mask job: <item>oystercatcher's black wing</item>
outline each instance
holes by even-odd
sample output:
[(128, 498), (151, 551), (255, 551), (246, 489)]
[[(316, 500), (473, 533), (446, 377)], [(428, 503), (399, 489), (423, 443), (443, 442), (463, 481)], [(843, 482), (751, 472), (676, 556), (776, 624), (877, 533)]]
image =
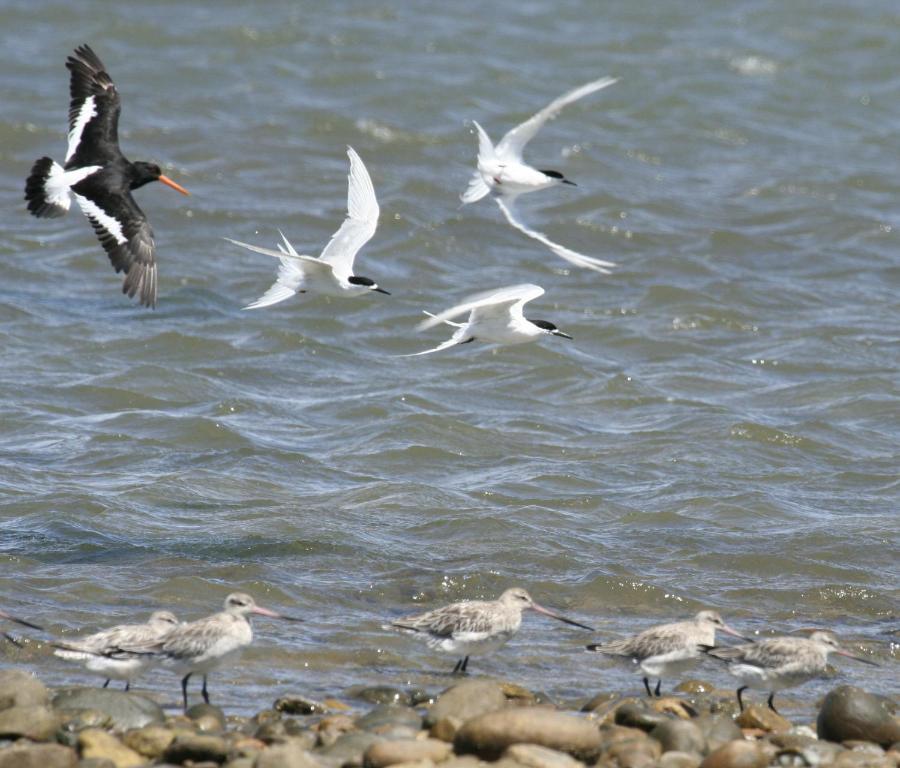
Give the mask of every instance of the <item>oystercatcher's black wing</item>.
[(121, 156), (118, 144), (117, 128), (121, 107), (119, 95), (113, 82), (100, 59), (89, 46), (84, 45), (75, 49), (74, 55), (68, 57), (66, 65), (70, 72), (69, 144), (66, 159), (66, 168), (100, 165)]
[(109, 195), (96, 200), (81, 193), (76, 193), (76, 200), (90, 221), (116, 272), (126, 272), (123, 284), (123, 292), (131, 298), (137, 294), (142, 305), (155, 308), (157, 301), (157, 266), (155, 258), (155, 243), (152, 229), (145, 215), (129, 192), (123, 194)]

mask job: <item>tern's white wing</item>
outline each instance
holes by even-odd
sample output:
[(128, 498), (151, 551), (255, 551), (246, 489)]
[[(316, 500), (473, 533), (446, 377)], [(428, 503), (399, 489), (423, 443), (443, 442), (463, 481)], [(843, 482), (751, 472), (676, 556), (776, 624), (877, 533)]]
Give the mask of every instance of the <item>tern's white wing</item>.
[(427, 329), (444, 322), (463, 313), (477, 309), (481, 315), (492, 314), (499, 315), (510, 312), (515, 305), (519, 304), (519, 310), (526, 303), (542, 295), (545, 291), (542, 287), (532, 284), (520, 284), (478, 294), (469, 298), (464, 302), (431, 317), (421, 322), (418, 329)]
[(595, 270), (604, 274), (610, 274), (610, 269), (616, 267), (615, 263), (580, 254), (550, 240), (541, 232), (530, 229), (516, 217), (512, 198), (497, 197), (496, 201), (508, 222), (513, 227), (529, 237), (547, 246), (553, 253), (577, 266)]
[[(400, 355), (397, 357), (406, 357), (419, 356), (429, 354), (443, 350), (447, 348), (465, 343), (468, 330), (468, 324), (449, 323), (449, 324), (458, 326), (457, 329), (451, 337), (434, 348), (429, 349), (415, 353)], [(432, 317), (435, 316), (428, 314)]]
[(533, 116), (508, 132), (496, 147), (496, 152), (499, 157), (521, 160), (524, 147), (534, 137), (547, 121), (555, 118), (562, 109), (569, 104), (617, 82), (616, 78), (604, 77), (581, 86), (557, 98)]
[(282, 232), (285, 247), (278, 243), (278, 251), (249, 244), (229, 238), (223, 238), (227, 241), (255, 252), (275, 257), (281, 260), (276, 281), (260, 298), (243, 308), (250, 309), (267, 307), (289, 298), (297, 293), (304, 281), (307, 272), (311, 269), (325, 269), (331, 272), (331, 266), (322, 264), (318, 259), (297, 253)]
[(465, 204), (471, 203), (481, 199), (490, 191), (481, 174), (481, 168), (494, 160), (495, 153), (493, 145), (487, 134), (477, 121), (473, 121), (479, 137), (478, 168), (473, 174), (467, 189), (461, 196), (461, 201)]
[(348, 215), (337, 232), (332, 237), (320, 256), (320, 260), (333, 266), (335, 274), (346, 278), (352, 275), (353, 263), (357, 253), (376, 231), (379, 214), (379, 208), (371, 179), (363, 162), (352, 147), (348, 147), (348, 155), (350, 159), (350, 170), (348, 178)]

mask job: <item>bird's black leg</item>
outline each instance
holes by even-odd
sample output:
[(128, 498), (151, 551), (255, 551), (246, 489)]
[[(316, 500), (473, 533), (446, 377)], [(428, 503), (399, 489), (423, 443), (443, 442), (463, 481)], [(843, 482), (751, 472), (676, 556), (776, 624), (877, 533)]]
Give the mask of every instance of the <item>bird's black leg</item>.
[(743, 686), (738, 688), (736, 692), (740, 710), (742, 713), (744, 710), (744, 706), (742, 700), (742, 692), (748, 688), (748, 686)]
[(126, 681), (125, 692), (128, 692), (130, 689), (130, 681)]
[(454, 675), (459, 674), (462, 667), (463, 659), (459, 659), (461, 660), (458, 660), (451, 674)]
[(187, 687), (188, 681), (192, 674), (193, 673), (187, 673), (182, 680), (181, 684), (183, 695), (184, 709), (187, 710), (188, 706), (188, 702)]
[(462, 665), (461, 670), (464, 674), (467, 670), (467, 665), (469, 660), (469, 656), (467, 654), (464, 659)]
[(773, 690), (770, 694), (768, 701), (768, 705), (771, 710), (777, 714), (778, 712), (774, 705), (774, 697), (775, 693)]
[(210, 701), (207, 689), (207, 677), (204, 673), (203, 679), (202, 690), (202, 695), (205, 703), (209, 705)]
[(645, 677), (644, 676), (643, 680), (647, 694), (650, 697), (654, 696), (653, 695), (652, 691), (649, 684), (649, 678)]
[(656, 687), (655, 688), (655, 696), (660, 698), (661, 694), (661, 678), (660, 678), (657, 683)]
[(111, 679), (106, 679), (102, 687), (106, 689), (109, 685), (111, 681)]

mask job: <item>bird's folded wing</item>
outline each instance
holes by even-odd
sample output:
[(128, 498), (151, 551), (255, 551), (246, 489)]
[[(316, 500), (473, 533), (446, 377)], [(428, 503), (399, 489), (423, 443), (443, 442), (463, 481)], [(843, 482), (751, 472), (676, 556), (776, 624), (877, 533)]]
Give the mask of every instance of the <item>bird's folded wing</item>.
[(607, 87), (617, 82), (616, 78), (604, 77), (576, 88), (557, 98), (533, 116), (508, 132), (496, 147), (496, 152), (499, 157), (521, 160), (522, 152), (527, 143), (532, 139), (548, 120), (554, 119), (565, 106), (592, 93)]
[(496, 197), (497, 203), (509, 224), (522, 233), (548, 247), (554, 254), (576, 266), (591, 269), (606, 274), (610, 274), (610, 269), (616, 267), (615, 263), (577, 253), (550, 240), (545, 234), (527, 227), (517, 216), (511, 199)]

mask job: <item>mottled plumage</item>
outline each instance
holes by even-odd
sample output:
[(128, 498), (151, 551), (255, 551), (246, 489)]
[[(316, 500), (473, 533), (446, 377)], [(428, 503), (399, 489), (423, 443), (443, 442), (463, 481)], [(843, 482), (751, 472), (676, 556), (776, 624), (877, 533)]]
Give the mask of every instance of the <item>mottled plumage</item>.
[(156, 658), (173, 667), (184, 676), (181, 684), (185, 709), (187, 708), (187, 683), (192, 674), (200, 672), (203, 676), (202, 694), (205, 702), (210, 703), (207, 688), (207, 674), (214, 669), (236, 658), (244, 648), (252, 642), (253, 636), (248, 614), (254, 614), (293, 621), (300, 621), (257, 605), (252, 597), (243, 593), (232, 593), (226, 598), (223, 611), (195, 621), (179, 625), (176, 629), (157, 642), (136, 643), (122, 648), (128, 654)]
[(770, 691), (768, 706), (775, 712), (774, 696), (777, 691), (796, 686), (825, 674), (829, 655), (833, 653), (876, 666), (875, 662), (854, 655), (840, 648), (837, 640), (831, 632), (816, 631), (809, 638), (791, 637), (778, 637), (768, 638), (751, 644), (726, 647), (711, 647), (705, 644), (701, 649), (711, 656), (725, 662), (729, 672), (743, 683), (737, 690), (737, 697), (741, 711), (743, 710), (742, 692), (747, 688)]
[(635, 636), (603, 644), (594, 644), (587, 646), (588, 650), (627, 659), (644, 673), (643, 681), (648, 695), (654, 695), (649, 683), (650, 676), (658, 678), (654, 693), (659, 697), (662, 677), (671, 677), (691, 668), (701, 656), (700, 645), (714, 645), (716, 629), (742, 639), (747, 639), (725, 624), (720, 615), (715, 611), (706, 610), (700, 612), (691, 620), (660, 625), (647, 629)]
[(389, 627), (417, 634), (424, 638), (429, 647), (462, 656), (452, 672), (466, 672), (469, 655), (490, 653), (501, 647), (517, 632), (521, 625), (523, 611), (530, 609), (569, 624), (590, 630), (587, 626), (557, 614), (535, 603), (527, 591), (521, 588), (512, 588), (505, 591), (496, 601), (465, 601), (451, 604), (422, 614), (410, 616), (393, 621)]
[(153, 661), (151, 656), (139, 656), (117, 657), (122, 649), (161, 641), (178, 626), (178, 619), (170, 611), (157, 611), (152, 614), (147, 624), (118, 625), (82, 638), (55, 644), (55, 655), (64, 659), (84, 662), (85, 669), (106, 678), (103, 688), (107, 687), (111, 679), (124, 680), (128, 691), (131, 683)]

